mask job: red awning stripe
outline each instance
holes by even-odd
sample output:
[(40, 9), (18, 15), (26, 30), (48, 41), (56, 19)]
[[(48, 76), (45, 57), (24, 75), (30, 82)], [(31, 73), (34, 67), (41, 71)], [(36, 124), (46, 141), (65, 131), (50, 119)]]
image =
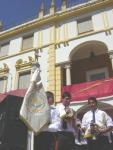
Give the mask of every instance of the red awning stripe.
[(62, 92), (67, 91), (71, 93), (72, 97), (72, 102), (77, 101), (82, 101), (88, 99), (89, 96), (96, 96), (97, 98), (110, 96), (113, 95), (113, 78), (109, 78), (111, 79), (104, 80), (100, 80), (89, 82), (77, 84), (75, 84), (67, 86), (63, 86), (62, 88)]
[(12, 95), (20, 97), (24, 97), (25, 94), (27, 90), (25, 89), (16, 89), (18, 90), (14, 90), (7, 92), (6, 92), (2, 94), (0, 94), (0, 102), (2, 102), (8, 95)]

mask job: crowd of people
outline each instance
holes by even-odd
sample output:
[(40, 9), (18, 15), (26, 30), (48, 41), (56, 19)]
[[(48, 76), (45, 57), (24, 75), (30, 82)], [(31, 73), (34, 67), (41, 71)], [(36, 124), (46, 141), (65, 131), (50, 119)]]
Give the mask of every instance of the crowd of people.
[(81, 121), (77, 116), (75, 111), (70, 107), (71, 95), (69, 92), (64, 92), (61, 99), (62, 103), (60, 104), (54, 105), (54, 95), (52, 92), (48, 91), (46, 93), (49, 106), (50, 106), (50, 122), (39, 134), (35, 136), (34, 145), (34, 150), (112, 150), (113, 148), (113, 140), (112, 136), (113, 124), (112, 118), (104, 111), (99, 109), (98, 106), (98, 102), (96, 98), (97, 97), (89, 97), (88, 99), (88, 103), (90, 110), (88, 110), (83, 116)]

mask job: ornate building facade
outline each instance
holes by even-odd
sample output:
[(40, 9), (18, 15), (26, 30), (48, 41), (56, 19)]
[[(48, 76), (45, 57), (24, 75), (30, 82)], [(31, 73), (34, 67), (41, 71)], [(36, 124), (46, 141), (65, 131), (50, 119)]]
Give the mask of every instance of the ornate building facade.
[(24, 89), (29, 86), (31, 66), (35, 59), (35, 50), (38, 50), (40, 57), (38, 58), (41, 68), (41, 76), (45, 90), (49, 90), (54, 92), (56, 102), (60, 101), (61, 94), (61, 90), (62, 86), (69, 85), (78, 84), (91, 81), (105, 79), (113, 77), (113, 0), (81, 0), (76, 4), (70, 7), (67, 6), (67, 0), (62, 0), (61, 7), (57, 10), (55, 6), (55, 1), (51, 0), (51, 5), (49, 10), (49, 14), (44, 14), (44, 7), (43, 2), (39, 12), (39, 16), (35, 19), (17, 26), (11, 28), (0, 32), (0, 94), (11, 90), (20, 89)]

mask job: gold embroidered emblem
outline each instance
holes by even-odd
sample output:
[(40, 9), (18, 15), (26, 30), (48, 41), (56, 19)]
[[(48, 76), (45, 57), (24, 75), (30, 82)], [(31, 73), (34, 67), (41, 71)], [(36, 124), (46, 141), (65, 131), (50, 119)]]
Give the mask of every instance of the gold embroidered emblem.
[(45, 106), (44, 99), (43, 100), (43, 95), (32, 94), (34, 95), (31, 94), (28, 100), (27, 107), (28, 110), (32, 113), (42, 112)]

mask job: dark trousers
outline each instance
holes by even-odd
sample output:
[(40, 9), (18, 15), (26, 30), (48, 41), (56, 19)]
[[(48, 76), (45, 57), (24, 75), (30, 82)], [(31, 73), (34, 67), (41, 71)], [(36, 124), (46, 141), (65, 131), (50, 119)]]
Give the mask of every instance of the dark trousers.
[(25, 150), (26, 148), (27, 147), (19, 146), (14, 146), (16, 145), (11, 146), (7, 144), (0, 144), (0, 150)]
[(97, 140), (88, 139), (87, 142), (88, 140), (88, 150), (110, 150), (110, 143), (109, 145), (108, 137), (106, 136), (99, 136), (95, 139)]
[(110, 147), (111, 149), (109, 150), (113, 150), (113, 133), (112, 132), (110, 133), (111, 139)]
[(66, 132), (60, 131), (62, 132), (58, 132), (57, 135), (57, 150), (73, 150), (74, 148), (74, 136), (72, 132)]
[(55, 133), (51, 132), (43, 131), (45, 132), (40, 132), (36, 137), (35, 135), (34, 142), (34, 150), (54, 150), (55, 144)]
[(87, 150), (87, 145), (79, 145), (75, 144), (74, 150)]

